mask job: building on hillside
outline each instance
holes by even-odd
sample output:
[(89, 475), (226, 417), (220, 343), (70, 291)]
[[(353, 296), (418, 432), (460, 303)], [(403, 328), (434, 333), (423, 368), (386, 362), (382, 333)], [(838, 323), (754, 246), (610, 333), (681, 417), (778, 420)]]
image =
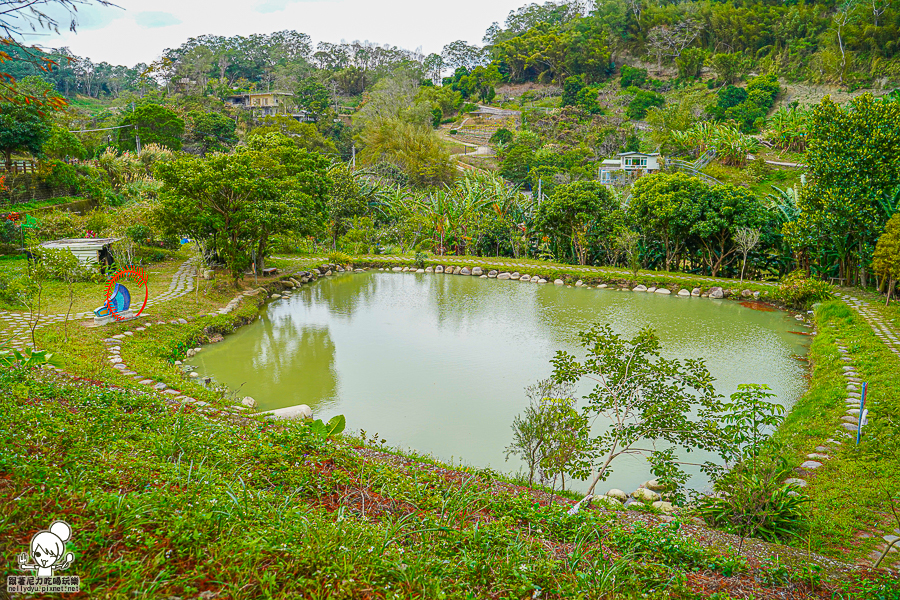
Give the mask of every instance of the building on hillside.
[(292, 93), (276, 91), (268, 92), (249, 92), (230, 96), (226, 98), (226, 104), (252, 111), (254, 116), (259, 117), (282, 115), (289, 116), (301, 122), (316, 122), (315, 115), (303, 110), (295, 110)]
[(598, 170), (598, 180), (605, 185), (610, 185), (632, 181), (644, 175), (655, 173), (659, 171), (661, 157), (659, 153), (644, 153), (633, 151), (619, 153), (615, 159), (607, 159), (602, 161)]

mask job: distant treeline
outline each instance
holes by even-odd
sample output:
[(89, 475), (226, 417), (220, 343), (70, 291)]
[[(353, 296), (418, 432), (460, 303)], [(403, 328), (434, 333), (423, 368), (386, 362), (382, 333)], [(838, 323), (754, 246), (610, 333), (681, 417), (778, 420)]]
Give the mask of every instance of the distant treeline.
[[(589, 10), (577, 2), (530, 4), (510, 13), (504, 24), (493, 23), (478, 46), (461, 40), (446, 45), (439, 56), (366, 42), (313, 44), (309, 36), (292, 30), (248, 37), (199, 36), (165, 52), (153, 63), (124, 67), (73, 56), (66, 48), (47, 52), (59, 65), (47, 73), (27, 61), (11, 61), (4, 66), (13, 76), (40, 75), (66, 96), (117, 97), (125, 90), (138, 93), (155, 88), (184, 93), (223, 95), (233, 90), (274, 89), (293, 91), (305, 80), (312, 80), (334, 96), (354, 96), (365, 92), (383, 78), (401, 68), (437, 85), (450, 71), (455, 73), (449, 82), (466, 96), (490, 99), (489, 88), (500, 81), (562, 83), (567, 77), (580, 76), (586, 84), (607, 79), (622, 65), (640, 58), (661, 67), (678, 66), (679, 74), (698, 75), (705, 64), (727, 79), (752, 71), (774, 74), (788, 79), (851, 84), (900, 76), (900, 3), (887, 0), (806, 2), (791, 0), (686, 1), (610, 0), (597, 3)], [(458, 82), (469, 74), (474, 80)]]

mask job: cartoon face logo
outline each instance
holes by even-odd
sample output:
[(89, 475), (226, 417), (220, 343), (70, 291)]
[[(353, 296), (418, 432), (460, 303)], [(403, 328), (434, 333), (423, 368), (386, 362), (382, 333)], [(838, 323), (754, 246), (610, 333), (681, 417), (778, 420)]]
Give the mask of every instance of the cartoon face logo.
[(71, 527), (64, 521), (59, 520), (52, 523), (48, 530), (39, 531), (32, 537), (30, 548), (33, 563), (29, 564), (27, 553), (21, 553), (18, 558), (19, 568), (23, 570), (36, 570), (39, 577), (52, 577), (54, 572), (68, 568), (73, 561), (74, 557), (72, 553), (65, 553), (65, 542), (71, 538)]

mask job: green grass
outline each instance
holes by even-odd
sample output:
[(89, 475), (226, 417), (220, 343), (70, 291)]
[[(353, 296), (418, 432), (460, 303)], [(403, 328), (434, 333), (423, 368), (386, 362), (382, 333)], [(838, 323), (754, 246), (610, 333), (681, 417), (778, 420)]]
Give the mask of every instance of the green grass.
[[(897, 437), (896, 424), (900, 415), (900, 400), (895, 393), (900, 387), (900, 362), (874, 335), (869, 325), (854, 311), (838, 300), (821, 305), (815, 315), (818, 333), (812, 344), (809, 357), (814, 367), (809, 390), (792, 410), (775, 437), (787, 447), (794, 466), (799, 465), (819, 445), (832, 446), (827, 439), (837, 439), (845, 441), (809, 480), (808, 492), (813, 500), (810, 506), (810, 536), (813, 549), (837, 557), (860, 559), (871, 553), (880, 539), (855, 536), (857, 531), (873, 530), (887, 533), (900, 525), (889, 515), (889, 497), (900, 495), (900, 480), (897, 476), (900, 462), (896, 444), (887, 443)], [(851, 363), (869, 385), (867, 405), (872, 415), (861, 444), (858, 448), (850, 437), (840, 437), (837, 432), (841, 416), (845, 414), (846, 383), (841, 367)], [(841, 362), (837, 347), (838, 340), (848, 348), (852, 363)]]
[[(678, 525), (659, 527), (659, 517), (647, 513), (588, 510), (573, 518), (565, 515), (568, 501), (495, 474), (384, 448), (375, 441), (343, 437), (328, 441), (317, 438), (303, 423), (266, 421), (170, 404), (109, 366), (102, 338), (136, 327), (143, 320), (94, 329), (71, 325), (65, 341), (61, 324), (38, 330), (39, 345), (56, 353), (66, 371), (84, 379), (72, 381), (49, 371), (0, 370), (0, 547), (10, 573), (33, 532), (64, 516), (74, 528), (75, 569), (92, 598), (193, 597), (204, 590), (226, 597), (461, 598), (540, 598), (700, 598), (710, 582), (737, 597), (806, 592), (811, 580), (823, 599), (847, 587), (846, 600), (898, 597), (888, 583), (868, 583), (827, 566), (822, 584), (805, 567), (817, 560), (803, 549), (754, 544), (751, 559), (739, 557), (728, 546), (737, 540), (705, 529), (700, 537)], [(155, 325), (122, 343), (122, 357), (132, 369), (222, 409), (233, 402), (226, 392), (197, 385), (171, 363), (213, 333), (225, 333), (255, 317), (262, 298), (249, 298), (230, 315), (205, 316), (238, 293), (226, 281), (204, 281), (200, 291), (153, 308), (149, 321), (193, 316), (187, 325)], [(893, 402), (886, 390), (900, 371), (881, 354), (871, 331), (836, 301), (818, 310), (821, 332), (813, 344), (814, 373), (810, 390), (780, 431), (797, 461), (834, 430), (842, 405), (842, 382), (830, 334), (835, 325), (866, 376), (872, 371), (874, 411)], [(836, 456), (809, 486), (813, 497), (810, 547), (840, 558), (865, 554), (869, 546), (844, 544), (856, 523), (876, 523), (879, 501), (862, 469), (877, 451), (878, 431), (874, 428), (864, 456)], [(573, 266), (501, 258), (431, 257), (429, 264), (473, 265), (473, 258), (497, 267), (554, 278), (615, 281), (624, 271), (577, 275)], [(307, 256), (287, 256), (269, 261), (284, 272), (309, 268), (318, 262)], [(641, 272), (647, 283), (691, 287), (674, 273)], [(877, 457), (884, 464), (878, 478), (888, 483), (897, 466), (894, 458)], [(357, 264), (376, 263), (384, 257), (356, 257)], [(249, 277), (241, 289), (256, 285)]]
[[(688, 574), (699, 574), (727, 590), (807, 591), (811, 573), (783, 566), (773, 555), (763, 551), (763, 562), (737, 557), (732, 551), (711, 550), (689, 536), (678, 522), (657, 525), (653, 515), (586, 510), (573, 517), (543, 495), (497, 480), (487, 474), (423, 463), (369, 449), (350, 437), (323, 441), (302, 422), (273, 422), (222, 416), (167, 404), (155, 394), (135, 394), (84, 381), (72, 381), (51, 372), (15, 368), (0, 373), (0, 547), (8, 572), (14, 572), (16, 555), (26, 549), (30, 535), (56, 518), (66, 518), (75, 533), (68, 549), (76, 554), (71, 572), (80, 575), (84, 592), (96, 598), (191, 596), (207, 591), (229, 598), (527, 598), (624, 598), (697, 598), (701, 588)], [(836, 573), (815, 586), (823, 598), (843, 584), (847, 576)]]
[(2, 210), (7, 211), (20, 212), (24, 212), (76, 202), (82, 202), (88, 200), (85, 197), (57, 197), (44, 200), (21, 203), (3, 204)]

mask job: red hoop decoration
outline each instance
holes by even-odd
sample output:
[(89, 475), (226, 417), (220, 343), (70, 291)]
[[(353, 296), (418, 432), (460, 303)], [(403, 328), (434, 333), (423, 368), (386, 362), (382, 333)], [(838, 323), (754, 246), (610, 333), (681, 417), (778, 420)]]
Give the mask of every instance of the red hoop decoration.
[(121, 279), (125, 279), (130, 280), (138, 284), (138, 287), (143, 287), (145, 291), (145, 297), (141, 308), (135, 315), (135, 317), (139, 316), (146, 306), (149, 296), (149, 291), (147, 283), (147, 276), (143, 269), (139, 268), (128, 268), (117, 272), (108, 280), (104, 304), (109, 312), (118, 322), (125, 318), (121, 316), (113, 309), (110, 303), (111, 295), (115, 288), (115, 284)]

